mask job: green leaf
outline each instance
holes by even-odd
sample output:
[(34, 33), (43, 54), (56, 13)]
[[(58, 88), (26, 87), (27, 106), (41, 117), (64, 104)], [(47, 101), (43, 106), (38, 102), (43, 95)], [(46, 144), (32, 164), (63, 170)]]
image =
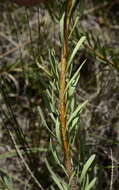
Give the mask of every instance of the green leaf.
[(49, 114), (51, 118), (54, 123), (55, 125), (56, 123), (56, 119), (54, 115), (52, 114), (54, 113), (51, 113)]
[(44, 73), (46, 73), (47, 76), (51, 78), (53, 76), (51, 74), (46, 67), (42, 65), (37, 61), (36, 60), (36, 64), (40, 70), (41, 69)]
[(79, 20), (79, 16), (77, 16), (75, 20), (75, 22), (73, 26), (69, 35), (69, 39), (70, 39), (73, 32)]
[(68, 62), (67, 70), (68, 70), (75, 56), (83, 42), (85, 41), (86, 37), (84, 36), (82, 36), (76, 45), (72, 53)]
[(71, 86), (72, 87), (74, 88), (71, 88), (70, 93), (71, 96), (73, 94), (79, 79), (80, 75), (80, 71), (83, 65), (84, 65), (86, 61), (85, 59), (79, 68), (74, 74), (73, 76), (67, 84), (66, 88), (65, 89), (65, 94), (67, 91), (69, 87), (69, 90)]
[(52, 142), (50, 139), (50, 147), (49, 147), (55, 160), (58, 165), (60, 165), (60, 162), (57, 156), (56, 151), (53, 149)]
[(60, 30), (61, 38), (61, 42), (63, 42), (64, 38), (64, 34), (63, 36), (64, 30), (64, 16), (66, 15), (63, 14), (60, 21)]
[(97, 178), (95, 177), (88, 185), (85, 189), (85, 190), (89, 190), (94, 187), (94, 186), (96, 182)]
[(72, 180), (73, 180), (76, 173), (76, 171), (73, 171), (73, 172), (69, 180), (69, 186), (72, 182)]
[(75, 118), (72, 123), (69, 129), (69, 133), (71, 133), (71, 132), (75, 127), (76, 129), (77, 123), (79, 120), (79, 116)]
[(80, 178), (80, 185), (83, 181), (83, 180), (86, 176), (88, 170), (95, 158), (95, 157), (94, 153), (88, 160), (85, 164), (82, 171)]
[(49, 51), (50, 63), (52, 70), (53, 74), (53, 78), (54, 77), (56, 81), (59, 81), (58, 66), (58, 63), (55, 56), (55, 52), (53, 51)]
[(68, 98), (66, 106), (67, 113), (72, 113), (74, 111), (75, 101), (74, 96), (68, 96), (67, 100)]
[(59, 188), (61, 190), (68, 190), (68, 185), (64, 182), (60, 182), (59, 178), (55, 175), (52, 176), (52, 177), (55, 182)]
[(84, 180), (83, 185), (85, 188), (83, 189), (86, 189), (89, 183), (89, 175), (87, 174), (85, 178), (86, 178), (86, 183), (84, 179), (83, 182)]
[(50, 141), (50, 149), (55, 160), (58, 165), (63, 169), (64, 173), (68, 176), (66, 170), (62, 164), (61, 163), (58, 157), (56, 152), (53, 148), (51, 140)]
[(68, 128), (70, 124), (75, 118), (76, 118), (84, 106), (87, 104), (88, 100), (87, 99), (84, 103), (80, 104), (79, 105), (76, 109), (71, 115), (69, 118), (68, 122), (67, 123)]
[(69, 189), (65, 187), (67, 187), (67, 185), (64, 181), (60, 179), (61, 178), (57, 176), (51, 168), (51, 167), (48, 162), (47, 159), (45, 161), (46, 165), (52, 176), (52, 178), (56, 184), (59, 188), (61, 190), (67, 190)]
[(42, 111), (39, 105), (38, 107), (38, 111), (40, 115), (42, 121), (45, 127), (47, 128), (51, 135), (52, 134), (56, 139), (56, 137), (52, 131), (50, 129), (47, 124)]
[(62, 144), (61, 142), (61, 138), (60, 127), (60, 123), (58, 117), (56, 120), (55, 132), (56, 130), (56, 136), (59, 143)]

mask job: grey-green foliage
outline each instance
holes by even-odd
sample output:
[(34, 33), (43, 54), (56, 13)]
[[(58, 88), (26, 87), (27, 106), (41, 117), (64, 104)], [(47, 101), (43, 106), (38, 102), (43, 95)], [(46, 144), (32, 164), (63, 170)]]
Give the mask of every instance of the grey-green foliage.
[(91, 168), (91, 164), (94, 162), (95, 156), (96, 155), (92, 155), (87, 161), (84, 165), (81, 173), (79, 181), (81, 189), (82, 190), (89, 190), (93, 187), (94, 187), (96, 181), (96, 177), (90, 181), (89, 180), (88, 170)]
[[(50, 160), (48, 159), (45, 160), (46, 165), (57, 188), (61, 190), (70, 190), (71, 180), (73, 177), (74, 179), (76, 175), (77, 176), (76, 180), (76, 184), (79, 189), (80, 187), (80, 190), (90, 190), (94, 186), (96, 179), (96, 178), (90, 181), (88, 172), (90, 168), (91, 170), (91, 165), (95, 158), (95, 155), (92, 155), (81, 170), (77, 171), (77, 169), (74, 169), (71, 179), (68, 180), (68, 175), (63, 164), (62, 163), (61, 150), (62, 152), (62, 142), (61, 138), (59, 114), (58, 105), (61, 102), (58, 102), (60, 85), (60, 65), (59, 61), (57, 61), (55, 54), (53, 50), (49, 52), (50, 68), (50, 73), (51, 79), (49, 83), (50, 85), (47, 89), (46, 91), (48, 100), (47, 103), (48, 112), (53, 124), (54, 128), (54, 129), (48, 126), (42, 113), (41, 108), (38, 108), (40, 114), (43, 119), (44, 126), (46, 126), (46, 127), (52, 135), (51, 138), (55, 137), (56, 143), (57, 141), (57, 146), (55, 146), (52, 142), (52, 140), (50, 141), (49, 146), (49, 150), (51, 153), (54, 160), (54, 161), (53, 165), (50, 164)], [(75, 102), (75, 97), (76, 89), (78, 82), (80, 78), (80, 73), (81, 69), (85, 63), (86, 61), (85, 59), (83, 63), (81, 63), (81, 64), (75, 73), (73, 73), (73, 65), (74, 59), (80, 48), (85, 40), (85, 36), (82, 36), (78, 41), (71, 54), (68, 59), (68, 61), (65, 76), (66, 82), (66, 86), (64, 95), (66, 98), (66, 117), (67, 121), (66, 132), (68, 134), (69, 138), (69, 143), (72, 148), (79, 128), (80, 127), (79, 122), (80, 113), (84, 106), (87, 104), (88, 100), (87, 99), (84, 103), (80, 104), (76, 107)], [(64, 13), (61, 19), (60, 24), (61, 43), (63, 43), (63, 33)], [(61, 176), (54, 170), (54, 166), (56, 163), (57, 167), (67, 176), (65, 178), (61, 178)], [(71, 38), (74, 29), (76, 25), (76, 22), (75, 22), (72, 30), (69, 37)], [(51, 185), (50, 189), (54, 189), (54, 185)], [(76, 167), (80, 168), (79, 166)], [(73, 163), (73, 158), (72, 161)]]
[[(97, 179), (95, 176), (92, 180), (89, 180), (89, 176), (90, 176), (88, 173), (91, 168), (91, 164), (94, 162), (95, 156), (96, 155), (92, 155), (87, 161), (84, 165), (79, 178), (77, 178), (77, 185), (80, 190), (91, 190), (94, 186), (96, 182), (96, 178)], [(69, 190), (70, 188), (70, 181), (72, 180), (70, 180), (68, 185), (60, 176), (55, 173), (57, 172), (54, 172), (52, 168), (48, 162), (47, 159), (45, 162), (48, 169), (51, 174), (51, 176), (53, 180), (58, 187), (59, 190)], [(52, 150), (53, 155), (55, 159), (56, 163), (58, 163), (60, 167), (65, 171), (63, 172), (66, 172), (64, 167), (63, 166), (59, 161), (58, 156), (57, 158), (56, 152), (55, 152)], [(75, 171), (72, 176), (73, 178), (75, 174)]]
[(69, 188), (68, 184), (66, 183), (65, 182), (65, 181), (58, 176), (52, 169), (47, 160), (45, 162), (48, 169), (51, 174), (51, 176), (53, 180), (58, 187), (58, 189), (63, 190), (68, 190)]
[[(66, 100), (67, 118), (67, 132), (69, 135), (69, 141), (71, 145), (74, 141), (78, 127), (79, 127), (78, 122), (81, 110), (85, 105), (87, 103), (87, 99), (83, 104), (79, 104), (76, 108), (75, 105), (75, 99), (74, 95), (76, 91), (76, 87), (80, 77), (80, 71), (82, 67), (85, 62), (85, 59), (84, 61), (76, 72), (71, 76), (73, 65), (73, 61), (76, 54), (80, 48), (86, 37), (82, 37), (77, 44), (69, 58), (68, 67), (67, 65), (66, 81), (67, 83), (65, 91)], [(56, 139), (60, 146), (62, 145), (61, 139), (60, 128), (60, 123), (59, 119), (58, 106), (56, 106), (57, 92), (59, 92), (59, 76), (58, 63), (55, 58), (54, 55), (50, 54), (50, 58), (51, 70), (53, 79), (50, 83), (50, 89), (47, 90), (47, 93), (50, 100), (49, 103), (50, 110), (50, 114), (49, 114), (54, 124), (55, 128), (54, 132), (52, 133), (55, 135)], [(91, 167), (91, 165), (94, 160), (95, 156), (93, 154), (86, 163), (83, 168), (79, 173), (81, 173), (80, 177), (81, 178), (76, 181), (78, 187), (79, 186), (80, 186), (81, 190), (89, 190), (94, 186), (96, 179), (95, 177), (93, 180), (89, 181), (88, 172), (88, 171)], [(47, 159), (46, 161), (46, 165), (49, 171), (54, 182), (60, 190), (69, 190), (70, 188), (70, 179), (69, 182), (65, 181), (54, 171)], [(54, 149), (51, 142), (50, 143), (50, 150), (52, 154), (56, 164), (59, 166), (66, 175), (67, 177), (67, 174), (59, 156), (59, 152), (57, 152), (57, 148)], [(76, 171), (75, 170), (72, 176), (74, 177), (76, 173)], [(54, 189), (53, 185), (52, 187), (51, 185), (51, 189)], [(74, 133), (71, 132), (74, 131)]]

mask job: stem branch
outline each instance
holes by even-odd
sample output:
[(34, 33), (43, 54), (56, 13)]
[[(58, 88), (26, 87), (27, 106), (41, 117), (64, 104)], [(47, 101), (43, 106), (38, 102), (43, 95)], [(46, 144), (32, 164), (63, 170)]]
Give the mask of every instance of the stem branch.
[(70, 19), (70, 11), (72, 4), (72, 0), (67, 0), (66, 3), (65, 13), (64, 22), (64, 39), (62, 52), (61, 57), (60, 68), (61, 66), (60, 77), (60, 95), (59, 99), (60, 99), (59, 111), (60, 115), (61, 131), (61, 135), (63, 147), (64, 155), (64, 161), (65, 167), (67, 171), (67, 173), (69, 177), (70, 178), (72, 174), (72, 168), (71, 157), (69, 149), (69, 144), (67, 135), (66, 130), (67, 123), (66, 114), (66, 101), (64, 93), (65, 91), (66, 84), (66, 80), (65, 76), (66, 74), (66, 70), (68, 54), (68, 35)]

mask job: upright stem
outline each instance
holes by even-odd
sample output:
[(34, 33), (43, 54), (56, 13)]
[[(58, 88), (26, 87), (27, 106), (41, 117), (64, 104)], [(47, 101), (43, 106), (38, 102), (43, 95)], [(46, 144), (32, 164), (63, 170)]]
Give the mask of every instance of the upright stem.
[(69, 29), (70, 13), (70, 9), (72, 4), (72, 0), (67, 0), (66, 3), (65, 13), (64, 22), (64, 40), (62, 52), (61, 56), (60, 69), (61, 67), (60, 74), (60, 104), (59, 109), (60, 115), (61, 131), (61, 135), (63, 147), (64, 155), (64, 161), (65, 167), (67, 171), (69, 177), (71, 177), (72, 173), (71, 155), (70, 154), (69, 148), (69, 144), (66, 131), (67, 122), (66, 115), (66, 101), (64, 93), (65, 93), (66, 81), (65, 77), (66, 73), (67, 60), (68, 56), (68, 33)]

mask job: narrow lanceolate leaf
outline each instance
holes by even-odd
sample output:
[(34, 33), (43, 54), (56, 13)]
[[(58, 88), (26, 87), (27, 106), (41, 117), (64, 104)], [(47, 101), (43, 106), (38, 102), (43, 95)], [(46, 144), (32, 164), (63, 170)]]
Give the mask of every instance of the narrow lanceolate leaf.
[(68, 113), (72, 113), (74, 111), (75, 105), (75, 101), (74, 96), (69, 96), (69, 94), (67, 99), (68, 99), (66, 106), (66, 109)]
[(66, 15), (63, 14), (61, 19), (60, 22), (60, 29), (61, 39), (62, 43), (64, 39), (64, 33), (63, 35), (64, 31), (64, 16)]
[(52, 141), (50, 141), (50, 147), (49, 147), (56, 162), (62, 169), (67, 176), (67, 173), (65, 167), (64, 168), (63, 164), (61, 164), (61, 162), (58, 157), (57, 154), (57, 153), (53, 148)]
[(80, 71), (83, 65), (84, 65), (86, 61), (85, 59), (79, 68), (75, 73), (68, 83), (67, 84), (65, 91), (66, 94), (67, 91), (69, 87), (69, 91), (71, 87), (72, 88), (71, 95), (72, 95), (75, 89), (79, 79), (80, 75)]
[(48, 169), (52, 176), (52, 177), (59, 188), (59, 189), (63, 190), (63, 188), (61, 184), (60, 180), (56, 175), (49, 164), (47, 160), (45, 160), (46, 165)]
[(60, 160), (59, 160), (56, 152), (53, 148), (52, 141), (50, 139), (50, 147), (49, 147), (55, 160), (58, 165), (60, 165)]
[(82, 36), (75, 47), (72, 53), (68, 62), (67, 71), (69, 69), (70, 65), (72, 62), (76, 54), (83, 43), (85, 41), (86, 37), (84, 36)]
[(89, 190), (93, 188), (96, 182), (97, 178), (95, 177), (87, 186), (85, 189), (85, 190)]
[(79, 16), (77, 16), (75, 20), (75, 22), (73, 26), (69, 35), (69, 39), (70, 39), (75, 28), (79, 20)]
[(56, 175), (53, 175), (52, 177), (55, 183), (56, 183), (60, 190), (68, 190), (69, 189), (67, 184), (64, 182), (59, 183), (59, 177), (58, 179)]
[(85, 188), (83, 189), (86, 189), (89, 183), (89, 177), (88, 173), (85, 177), (85, 180), (83, 180), (83, 185)]
[(73, 121), (69, 129), (69, 133), (75, 128), (76, 129), (78, 121), (79, 121), (79, 116), (77, 116)]
[(56, 123), (56, 119), (54, 115), (52, 114), (54, 113), (51, 113), (49, 114), (51, 118), (54, 123), (55, 125)]
[(45, 68), (46, 67), (42, 65), (37, 61), (36, 63), (39, 69), (41, 69), (51, 80), (52, 75), (51, 74), (48, 70), (49, 69)]
[(55, 137), (54, 133), (51, 131), (47, 124), (42, 111), (39, 105), (38, 107), (38, 111), (42, 121), (44, 125), (50, 133), (51, 134)]
[(60, 123), (58, 117), (56, 120), (55, 132), (56, 130), (56, 136), (59, 143), (61, 144), (61, 138), (60, 127)]
[(71, 115), (69, 118), (68, 122), (67, 123), (68, 128), (70, 124), (77, 116), (78, 116), (83, 107), (87, 104), (88, 100), (87, 99), (84, 103), (80, 104), (79, 105), (76, 109)]
[(47, 97), (47, 101), (50, 101), (45, 103), (47, 103), (46, 107), (47, 106), (49, 112), (51, 113), (55, 113), (56, 114), (55, 100), (53, 92), (51, 90), (47, 89), (46, 92), (49, 98), (49, 100)]
[(88, 160), (85, 164), (82, 171), (80, 178), (80, 182), (79, 180), (80, 184), (84, 181), (83, 180), (86, 176), (87, 172), (95, 158), (95, 157), (94, 153)]
[(58, 67), (58, 63), (55, 57), (55, 53), (52, 51), (50, 51), (49, 54), (50, 59), (50, 63), (52, 70), (53, 76), (58, 82), (59, 80)]
[(68, 190), (68, 187), (66, 186), (68, 186), (64, 181), (59, 178), (61, 177), (58, 177), (52, 169), (47, 160), (45, 160), (46, 165), (48, 169), (51, 174), (51, 176), (55, 183), (58, 187), (60, 190)]

